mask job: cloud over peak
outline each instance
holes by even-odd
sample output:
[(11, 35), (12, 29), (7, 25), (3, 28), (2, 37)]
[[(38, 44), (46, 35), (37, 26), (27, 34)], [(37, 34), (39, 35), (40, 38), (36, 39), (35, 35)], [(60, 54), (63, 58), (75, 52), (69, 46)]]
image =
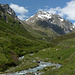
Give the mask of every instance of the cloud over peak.
[(61, 14), (68, 16), (66, 17), (68, 18), (66, 19), (75, 20), (75, 1), (71, 1), (66, 3), (68, 4), (61, 10)]
[(11, 3), (10, 6), (18, 15), (19, 13), (18, 17), (19, 19), (24, 20), (27, 16), (24, 15), (29, 12), (28, 11), (26, 8), (25, 8), (16, 4)]
[(62, 17), (66, 16), (65, 17), (65, 18), (71, 20), (75, 20), (75, 0), (73, 0), (71, 1), (66, 3), (66, 6), (62, 7), (64, 8), (59, 7), (47, 9), (41, 9), (39, 10), (44, 10), (48, 12), (53, 14), (57, 14), (61, 16)]

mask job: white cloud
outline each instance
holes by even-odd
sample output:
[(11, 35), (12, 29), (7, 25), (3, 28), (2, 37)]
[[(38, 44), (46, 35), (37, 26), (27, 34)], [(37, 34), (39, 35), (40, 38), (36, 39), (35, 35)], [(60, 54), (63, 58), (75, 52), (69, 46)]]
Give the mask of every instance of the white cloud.
[(61, 13), (62, 15), (66, 15), (67, 17), (66, 18), (71, 20), (75, 20), (75, 1), (71, 1), (66, 3), (68, 4), (63, 8), (62, 7)]
[(55, 9), (56, 8), (52, 8), (47, 11), (48, 12), (52, 14), (56, 14), (57, 13)]
[(59, 7), (47, 9), (41, 9), (39, 10), (44, 10), (48, 12), (53, 14), (57, 14), (61, 16), (62, 17), (64, 17), (65, 15), (66, 19), (73, 20), (75, 20), (75, 0), (73, 0), (71, 1), (66, 3), (66, 6), (62, 7), (64, 8)]
[(18, 18), (22, 20), (26, 20), (24, 19), (29, 17), (28, 16), (22, 15), (18, 15)]
[(72, 24), (75, 26), (75, 23)]
[(55, 7), (57, 8), (52, 8), (46, 11), (53, 14), (59, 13), (61, 10), (61, 8), (60, 7)]
[(19, 14), (18, 17), (19, 19), (24, 20), (25, 17), (28, 17), (24, 15), (29, 12), (28, 11), (26, 8), (25, 8), (21, 6), (11, 3), (10, 6), (15, 12)]

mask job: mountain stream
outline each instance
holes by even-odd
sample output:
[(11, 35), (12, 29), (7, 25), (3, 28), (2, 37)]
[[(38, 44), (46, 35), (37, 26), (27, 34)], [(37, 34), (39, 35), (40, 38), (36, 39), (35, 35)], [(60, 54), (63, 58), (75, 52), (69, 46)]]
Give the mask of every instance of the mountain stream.
[(28, 69), (29, 70), (25, 70), (18, 72), (10, 74), (7, 75), (30, 75), (28, 74), (35, 75), (41, 75), (41, 73), (37, 73), (37, 71), (41, 70), (46, 67), (51, 66), (55, 66), (51, 69), (57, 69), (61, 67), (62, 65), (54, 63), (43, 62), (41, 61), (37, 67)]

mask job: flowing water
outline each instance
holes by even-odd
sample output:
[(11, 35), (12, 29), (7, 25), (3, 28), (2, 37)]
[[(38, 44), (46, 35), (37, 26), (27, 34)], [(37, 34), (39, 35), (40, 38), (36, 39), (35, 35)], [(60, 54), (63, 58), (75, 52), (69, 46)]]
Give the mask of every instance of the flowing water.
[(46, 67), (49, 66), (56, 66), (51, 69), (56, 69), (61, 67), (63, 65), (52, 63), (44, 62), (40, 62), (38, 66), (37, 67), (26, 70), (25, 70), (18, 72), (10, 74), (6, 74), (9, 75), (30, 75), (27, 73), (31, 73), (31, 75), (41, 75), (41, 73), (37, 74), (37, 71), (41, 70)]

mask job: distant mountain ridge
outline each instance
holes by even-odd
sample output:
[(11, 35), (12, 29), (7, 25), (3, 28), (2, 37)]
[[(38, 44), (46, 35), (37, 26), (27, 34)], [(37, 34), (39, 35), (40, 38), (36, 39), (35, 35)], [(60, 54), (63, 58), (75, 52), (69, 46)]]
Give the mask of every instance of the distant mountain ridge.
[[(60, 35), (65, 34), (70, 32), (73, 32), (75, 30), (75, 26), (70, 21), (64, 19), (64, 18), (61, 18), (59, 15), (56, 15), (56, 14), (51, 14), (45, 11), (39, 11), (39, 12), (37, 12), (37, 13), (26, 20), (26, 23), (36, 28), (36, 26), (42, 26), (43, 28), (47, 28), (48, 27), (49, 29), (51, 29)], [(37, 25), (35, 26), (35, 25)], [(33, 25), (34, 25), (34, 26)]]
[[(37, 13), (26, 20), (25, 19), (25, 23), (26, 23), (36, 30), (38, 30), (42, 29), (43, 32), (43, 29), (47, 30), (47, 34), (48, 33), (47, 35), (52, 35), (50, 33), (50, 30), (53, 34), (54, 32), (54, 36), (56, 34), (57, 35), (61, 35), (66, 34), (72, 32), (74, 32), (75, 31), (75, 27), (70, 21), (66, 20), (65, 19), (60, 17), (60, 16), (55, 14), (51, 14), (47, 12), (42, 10), (42, 11), (37, 12)], [(21, 23), (23, 22), (19, 20), (14, 11), (8, 4), (0, 4), (0, 7), (3, 9), (0, 9), (0, 10), (4, 9), (5, 13), (6, 12), (13, 17), (15, 18), (13, 19), (18, 19)], [(49, 31), (48, 32), (48, 30), (49, 30)]]
[[(48, 37), (49, 40), (48, 41), (52, 38), (56, 36), (62, 35), (65, 34), (72, 32), (74, 32), (75, 31), (75, 27), (70, 21), (66, 20), (65, 19), (60, 17), (60, 16), (55, 14), (51, 14), (45, 11), (41, 11), (37, 12), (37, 13), (26, 20), (25, 21), (19, 20), (14, 11), (8, 4), (0, 4), (0, 10), (6, 12), (8, 14), (10, 14), (8, 15), (13, 17), (13, 18), (18, 20), (20, 24), (23, 24), (24, 28), (34, 36), (38, 37), (40, 39), (46, 40), (46, 42)], [(7, 19), (7, 23), (8, 21), (7, 16), (5, 15), (3, 16), (7, 17), (4, 19)], [(11, 24), (11, 25), (15, 24), (15, 22)]]

